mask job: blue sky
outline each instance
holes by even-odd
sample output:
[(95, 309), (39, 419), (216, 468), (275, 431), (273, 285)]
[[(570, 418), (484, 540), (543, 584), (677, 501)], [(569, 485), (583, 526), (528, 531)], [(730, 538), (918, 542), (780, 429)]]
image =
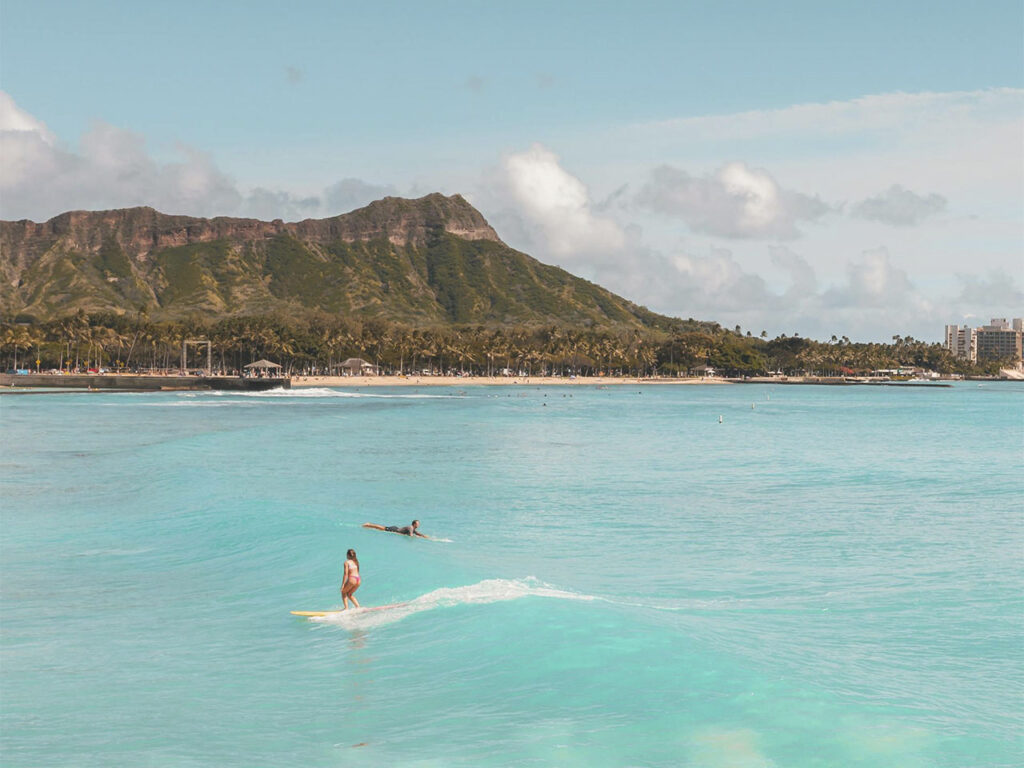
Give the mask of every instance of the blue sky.
[(510, 244), (664, 312), (776, 332), (885, 338), (897, 332), (937, 340), (943, 323), (1022, 314), (1024, 5), (1019, 2), (674, 2), (670, 3), (272, 2), (62, 2), (7, 0), (0, 7), (0, 88), (3, 92), (0, 216), (45, 219), (65, 209), (149, 204), (170, 212), (296, 218), (337, 214), (384, 194), (463, 193), (483, 211)]

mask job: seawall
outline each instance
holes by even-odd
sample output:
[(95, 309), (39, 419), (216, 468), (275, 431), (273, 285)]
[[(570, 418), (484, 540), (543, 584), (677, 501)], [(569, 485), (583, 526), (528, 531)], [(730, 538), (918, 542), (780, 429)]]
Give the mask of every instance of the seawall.
[(158, 376), (119, 374), (100, 375), (96, 374), (0, 374), (0, 388), (71, 389), (131, 391), (193, 390), (260, 391), (278, 388), (290, 388), (291, 383), (288, 377), (270, 378), (251, 378), (220, 376), (207, 377), (199, 376)]

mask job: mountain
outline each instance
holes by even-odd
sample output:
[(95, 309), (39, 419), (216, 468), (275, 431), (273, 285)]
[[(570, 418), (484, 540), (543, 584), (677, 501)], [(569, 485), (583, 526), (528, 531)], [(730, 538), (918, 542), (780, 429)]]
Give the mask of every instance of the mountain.
[(321, 312), (420, 324), (555, 324), (642, 327), (665, 319), (569, 272), (542, 263), (504, 244), (482, 215), (459, 195), (447, 197), (437, 193), (413, 200), (389, 197), (352, 212), (331, 218), (290, 223), (226, 217), (208, 219), (164, 214), (147, 207), (92, 212), (70, 211), (41, 224), (26, 220), (0, 222), (0, 315), (45, 321), (84, 309), (88, 312), (145, 310), (153, 320), (177, 320), (197, 314), (212, 318), (280, 313), (293, 316)]

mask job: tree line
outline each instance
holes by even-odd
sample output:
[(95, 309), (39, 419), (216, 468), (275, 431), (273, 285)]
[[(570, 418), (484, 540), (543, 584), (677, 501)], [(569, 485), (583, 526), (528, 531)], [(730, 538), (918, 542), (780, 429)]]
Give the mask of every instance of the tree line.
[[(143, 313), (81, 313), (32, 325), (6, 324), (0, 327), (0, 352), (6, 369), (82, 371), (101, 368), (111, 371), (176, 371), (180, 369), (183, 340), (210, 340), (214, 373), (238, 373), (246, 364), (265, 357), (282, 365), (288, 374), (323, 374), (335, 371), (345, 358), (362, 358), (386, 373), (463, 373), (471, 375), (598, 375), (639, 377), (689, 375), (705, 365), (726, 376), (783, 375), (863, 375), (875, 370), (918, 367), (944, 374), (989, 375), (1013, 361), (982, 361), (977, 364), (957, 358), (939, 344), (894, 335), (892, 343), (857, 343), (836, 335), (826, 342), (784, 334), (772, 339), (707, 322), (679, 320), (658, 328), (622, 330), (551, 325), (498, 327), (475, 325), (432, 328), (406, 326), (377, 319), (355, 319), (327, 315), (299, 320), (275, 316), (230, 318), (214, 321), (197, 318), (180, 322), (153, 322)], [(206, 351), (188, 348), (186, 368), (206, 368)]]

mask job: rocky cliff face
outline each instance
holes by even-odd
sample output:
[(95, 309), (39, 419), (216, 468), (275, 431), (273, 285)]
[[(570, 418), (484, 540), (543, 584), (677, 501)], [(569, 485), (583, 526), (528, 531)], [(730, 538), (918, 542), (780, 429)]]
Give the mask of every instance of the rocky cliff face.
[(180, 246), (224, 240), (241, 242), (267, 239), (285, 232), (301, 240), (319, 243), (368, 241), (383, 237), (396, 245), (422, 245), (430, 231), (439, 229), (469, 240), (501, 241), (483, 216), (460, 195), (448, 197), (436, 193), (414, 200), (389, 197), (352, 212), (331, 218), (288, 223), (277, 220), (268, 222), (252, 219), (220, 217), (209, 219), (164, 214), (147, 207), (101, 211), (74, 211), (61, 214), (41, 224), (27, 220), (0, 223), (0, 255), (4, 264), (23, 269), (45, 252), (56, 246), (82, 253), (98, 253), (105, 243), (113, 241), (133, 259), (143, 260), (155, 251)]
[(285, 230), (297, 238), (322, 243), (337, 241), (352, 242), (385, 238), (395, 245), (421, 246), (426, 242), (429, 234), (441, 230), (468, 240), (486, 240), (501, 242), (497, 234), (480, 213), (459, 194), (448, 197), (436, 193), (414, 200), (388, 197), (353, 212), (328, 219), (310, 220), (284, 225)]
[(431, 195), (414, 200), (389, 197), (339, 217), (290, 223), (225, 217), (209, 219), (163, 214), (150, 208), (64, 213), (44, 223), (0, 221), (0, 319), (53, 319), (79, 310), (120, 312), (144, 310), (154, 319), (178, 319), (198, 314), (207, 317), (280, 313), (293, 316), (317, 312), (372, 317), (412, 323), (549, 323), (639, 326), (653, 318), (652, 314), (594, 285), (505, 246), (481, 214), (460, 196)]

